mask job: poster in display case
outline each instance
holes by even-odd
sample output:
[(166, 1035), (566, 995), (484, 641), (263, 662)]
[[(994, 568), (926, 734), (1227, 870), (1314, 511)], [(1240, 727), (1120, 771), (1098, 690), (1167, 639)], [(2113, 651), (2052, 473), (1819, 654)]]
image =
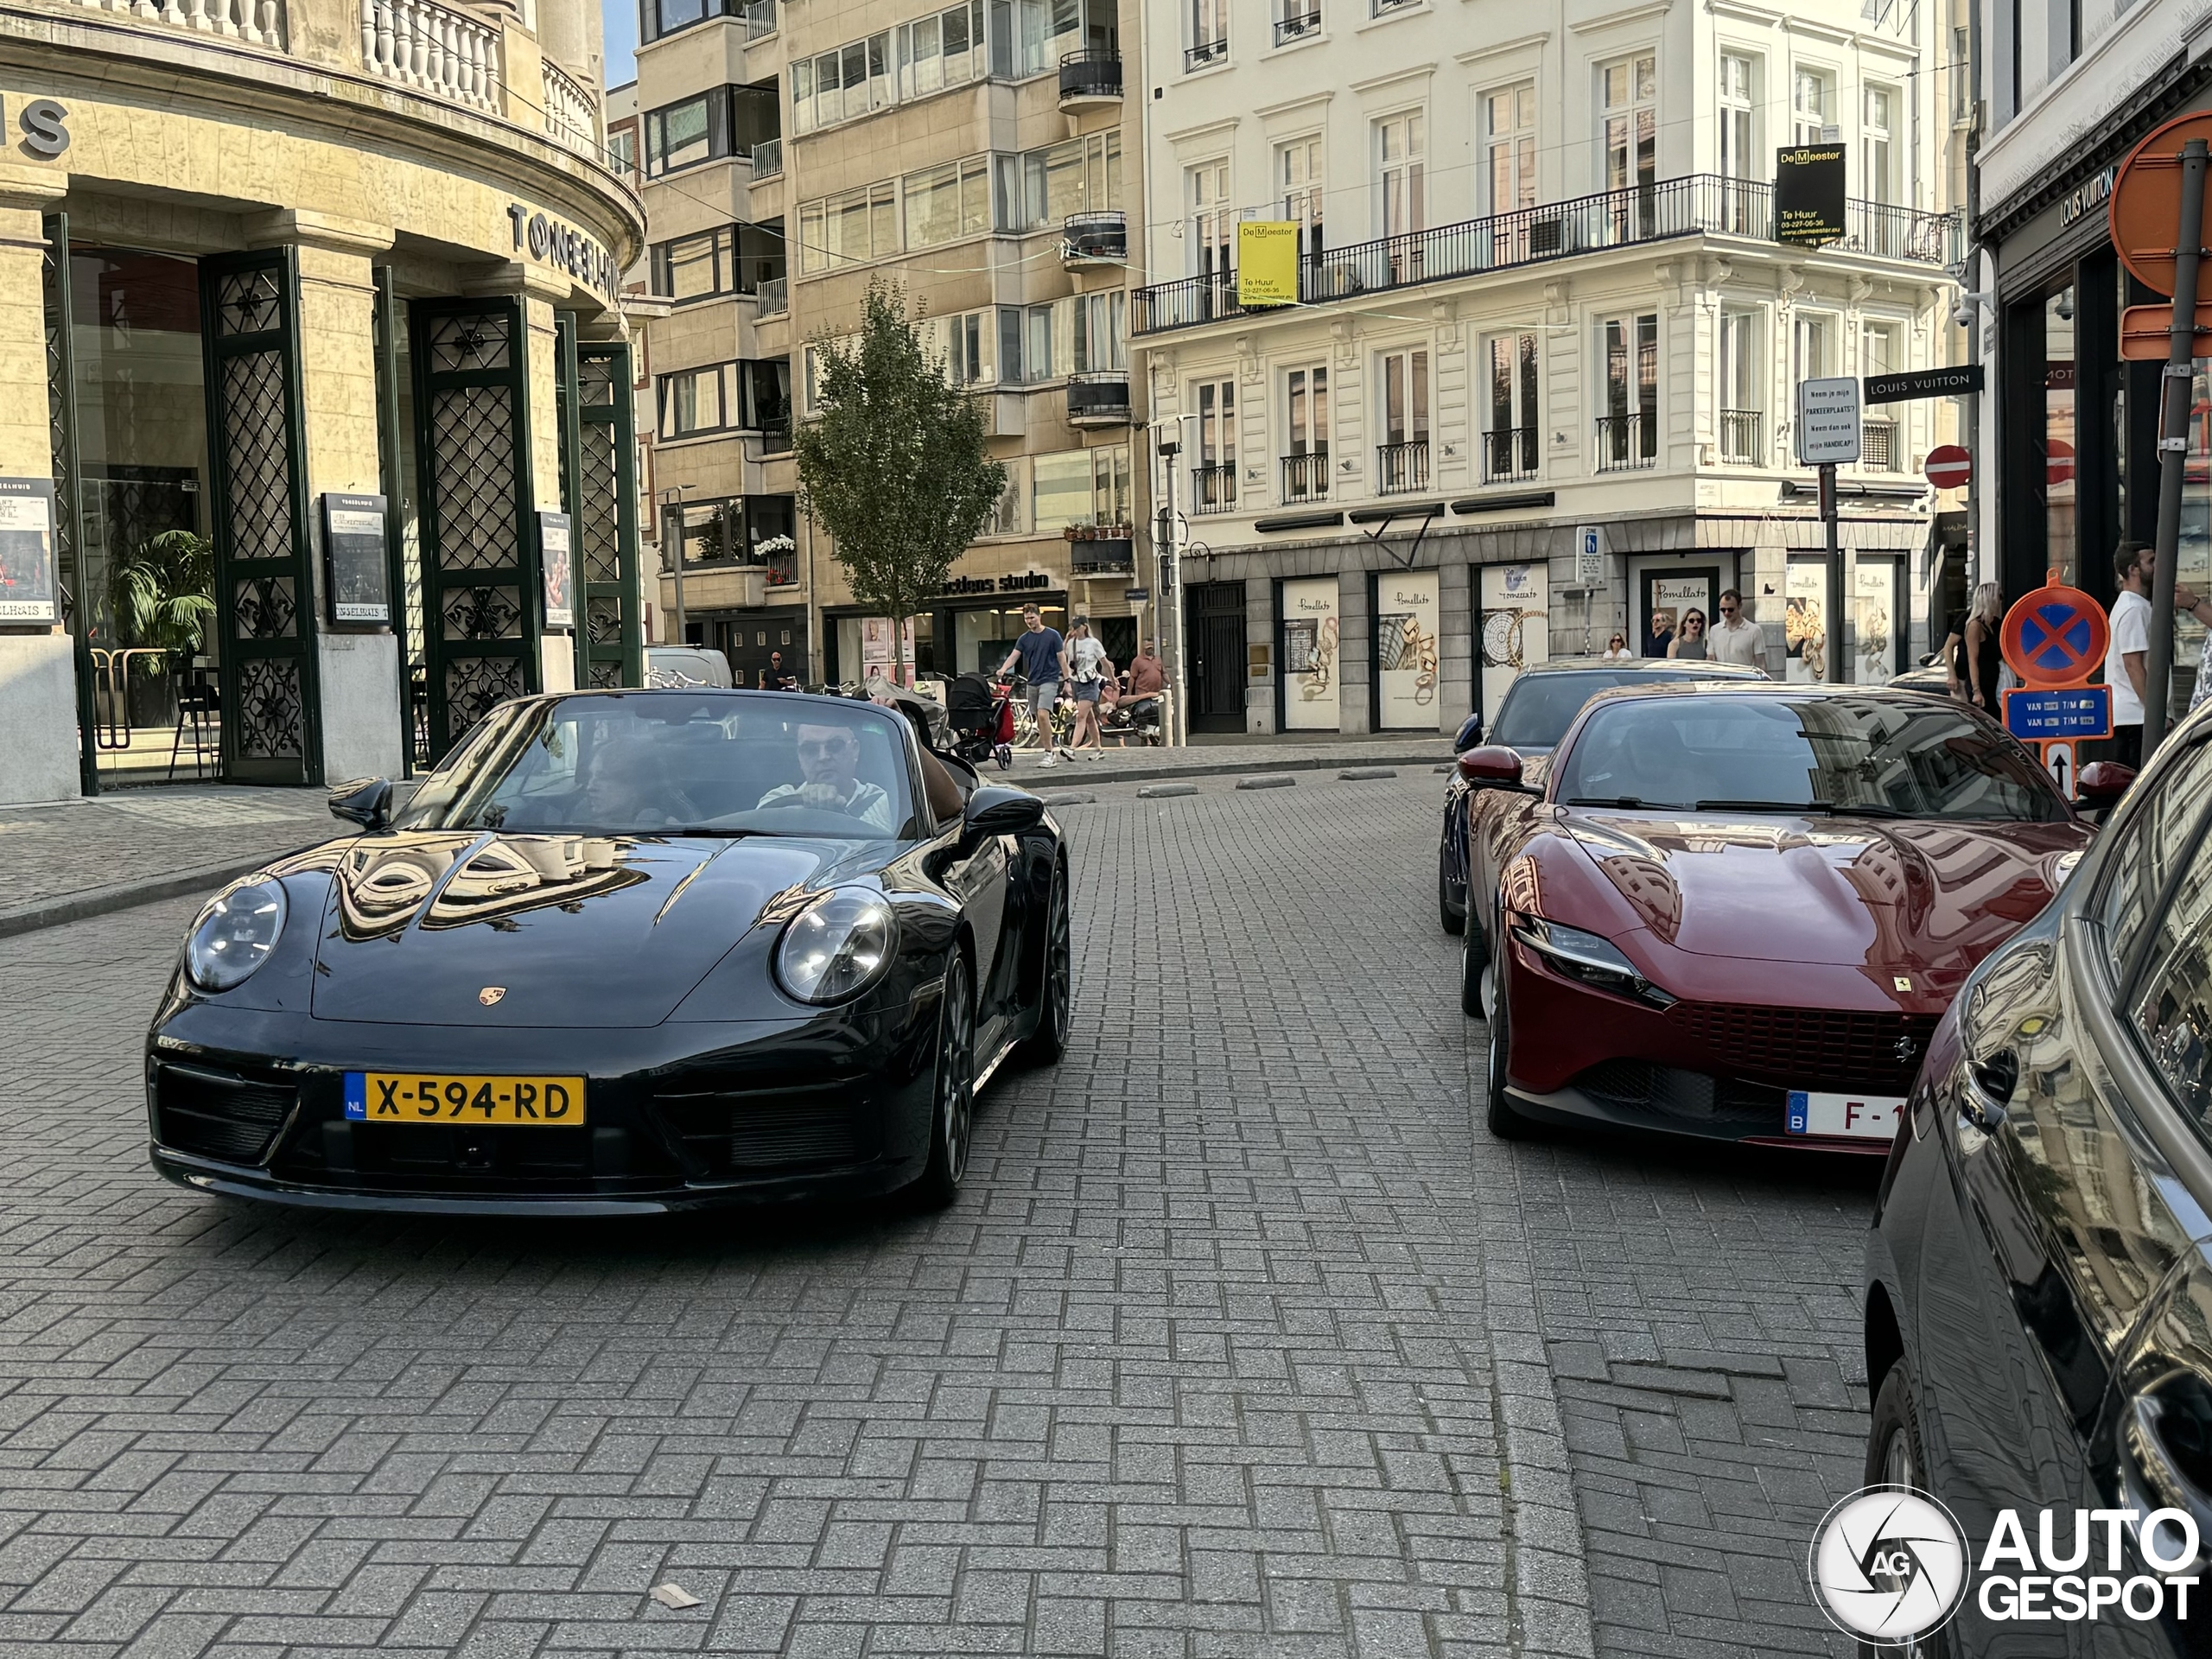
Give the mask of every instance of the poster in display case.
[(1685, 616), (1694, 608), (1704, 618), (1709, 636), (1722, 584), (1719, 566), (1669, 567), (1645, 568), (1640, 572), (1639, 589), (1642, 613), (1636, 651), (1644, 658), (1666, 658)]
[(1824, 558), (1790, 559), (1787, 569), (1784, 617), (1786, 680), (1795, 683), (1817, 682), (1827, 679), (1826, 566)]
[(1338, 666), (1339, 639), (1338, 582), (1333, 578), (1287, 581), (1282, 583), (1283, 725), (1287, 730), (1336, 730), (1341, 722)]
[(1900, 562), (1891, 558), (1859, 556), (1853, 570), (1854, 678), (1861, 683), (1882, 683), (1905, 667), (1905, 631), (1910, 620), (1903, 601)]
[(327, 492), (321, 494), (326, 584), (329, 620), (334, 625), (388, 625), (391, 620), (390, 570), (386, 537), (386, 500), (384, 495)]
[(54, 488), (50, 478), (0, 478), (0, 624), (50, 624), (58, 620), (54, 524)]
[(541, 512), (538, 515), (545, 626), (550, 627), (572, 627), (575, 622), (574, 585), (571, 519), (566, 512)]
[(1541, 664), (1548, 659), (1548, 571), (1542, 563), (1483, 566), (1478, 569), (1480, 705), (1487, 722), (1494, 720), (1511, 684), (1523, 669)]
[(1445, 712), (1440, 691), (1439, 577), (1435, 571), (1387, 572), (1376, 577), (1375, 644), (1377, 729), (1444, 729)]

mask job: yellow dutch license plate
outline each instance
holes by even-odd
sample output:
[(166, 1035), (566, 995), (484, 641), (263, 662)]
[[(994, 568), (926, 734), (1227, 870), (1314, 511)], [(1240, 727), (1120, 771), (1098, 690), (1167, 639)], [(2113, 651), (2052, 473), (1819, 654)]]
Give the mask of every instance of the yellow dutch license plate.
[(345, 1116), (350, 1121), (390, 1124), (438, 1122), (537, 1127), (576, 1127), (585, 1124), (585, 1082), (579, 1077), (532, 1077), (348, 1071), (345, 1077)]

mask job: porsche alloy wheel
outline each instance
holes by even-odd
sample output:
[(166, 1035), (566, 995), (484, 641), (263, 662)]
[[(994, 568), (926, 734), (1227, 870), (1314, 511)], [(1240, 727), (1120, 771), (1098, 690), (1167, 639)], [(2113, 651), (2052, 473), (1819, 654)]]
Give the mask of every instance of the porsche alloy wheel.
[[(1893, 1363), (1877, 1386), (1871, 1412), (1870, 1431), (1863, 1479), (1866, 1485), (1891, 1484), (1928, 1491), (1928, 1465), (1923, 1452), (1910, 1370), (1901, 1357)], [(1861, 1643), (1857, 1650), (1863, 1659), (1903, 1654), (1909, 1659), (1949, 1659), (1956, 1651), (1948, 1628), (1898, 1646), (1875, 1647)]]
[(969, 1155), (974, 1110), (974, 1001), (970, 970), (964, 957), (956, 952), (945, 976), (941, 1010), (929, 1161), (916, 1186), (917, 1200), (926, 1208), (947, 1207), (957, 1195)]
[(1506, 953), (1500, 950), (1496, 969), (1490, 976), (1486, 1077), (1486, 1127), (1495, 1137), (1510, 1140), (1524, 1138), (1530, 1133), (1530, 1122), (1515, 1109), (1507, 1093), (1507, 1077), (1510, 1058), (1510, 1012)]
[(1019, 1057), (1025, 1065), (1042, 1066), (1055, 1064), (1065, 1055), (1071, 1024), (1072, 1005), (1071, 929), (1065, 864), (1055, 863), (1046, 916), (1046, 939), (1038, 1024), (1033, 1034), (1022, 1044)]

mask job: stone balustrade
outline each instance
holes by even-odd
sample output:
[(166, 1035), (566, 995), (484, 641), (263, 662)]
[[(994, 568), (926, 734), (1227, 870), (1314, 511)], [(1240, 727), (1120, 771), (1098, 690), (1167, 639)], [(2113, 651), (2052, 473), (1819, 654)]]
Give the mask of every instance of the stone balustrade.
[(597, 103), (581, 83), (546, 59), (542, 64), (543, 95), (542, 104), (546, 134), (578, 153), (603, 162), (599, 131)]
[(495, 114), (501, 113), (500, 36), (495, 27), (480, 18), (427, 0), (360, 0), (362, 63), (369, 75), (423, 94)]
[(281, 51), (287, 49), (286, 19), (282, 0), (164, 0), (158, 5), (152, 0), (81, 0), (86, 8), (149, 22), (238, 40)]

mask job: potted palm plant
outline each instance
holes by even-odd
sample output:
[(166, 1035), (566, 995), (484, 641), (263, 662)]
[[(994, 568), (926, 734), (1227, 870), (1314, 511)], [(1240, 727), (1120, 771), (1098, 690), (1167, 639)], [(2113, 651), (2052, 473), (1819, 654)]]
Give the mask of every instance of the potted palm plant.
[(179, 528), (154, 536), (111, 573), (108, 595), (118, 646), (156, 651), (166, 654), (133, 657), (129, 693), (134, 725), (167, 722), (173, 712), (170, 698), (175, 677), (165, 670), (187, 668), (200, 649), (214, 613), (213, 543), (194, 531)]

